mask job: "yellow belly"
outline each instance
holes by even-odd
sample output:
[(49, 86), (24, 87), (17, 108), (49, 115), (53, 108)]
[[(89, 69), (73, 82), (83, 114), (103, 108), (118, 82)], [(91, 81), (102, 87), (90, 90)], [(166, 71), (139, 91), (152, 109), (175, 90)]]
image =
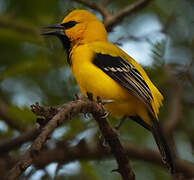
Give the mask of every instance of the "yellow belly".
[(105, 107), (110, 113), (110, 114), (118, 116), (134, 116), (138, 115), (139, 116), (150, 125), (150, 121), (145, 106), (142, 102), (132, 95), (131, 96), (130, 92), (125, 89), (121, 86), (115, 81), (101, 70), (94, 65), (90, 63), (86, 62), (84, 62), (80, 64), (73, 64), (72, 71), (75, 78), (83, 94), (86, 96), (86, 93), (89, 92), (93, 94), (94, 100), (98, 95), (101, 99), (106, 100), (113, 100), (113, 102), (105, 105)]
[[(71, 54), (71, 58), (72, 62), (71, 69), (74, 76), (82, 92), (86, 96), (86, 92), (92, 93), (95, 100), (97, 96), (104, 100), (113, 100), (113, 102), (104, 106), (112, 115), (121, 116), (134, 116), (138, 115), (143, 120), (151, 126), (150, 118), (149, 118), (147, 109), (145, 104), (138, 99), (137, 97), (133, 96), (130, 92), (120, 85), (114, 80), (91, 62), (95, 55), (94, 49), (102, 51), (106, 51), (113, 56), (119, 54), (124, 54), (121, 50), (112, 45), (111, 48), (103, 48), (111, 45), (109, 43), (104, 43), (102, 48), (97, 42), (92, 44), (81, 45), (72, 49)], [(149, 78), (146, 75), (145, 78)], [(97, 45), (94, 47), (92, 46)]]

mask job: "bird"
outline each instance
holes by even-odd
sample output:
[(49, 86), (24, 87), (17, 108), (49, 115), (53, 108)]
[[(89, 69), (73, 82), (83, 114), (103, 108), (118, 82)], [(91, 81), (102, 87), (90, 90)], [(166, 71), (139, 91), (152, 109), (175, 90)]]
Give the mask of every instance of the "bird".
[(161, 155), (164, 162), (172, 174), (174, 173), (174, 164), (170, 149), (167, 143), (166, 139), (160, 126), (158, 117), (159, 109), (162, 105), (163, 97), (160, 92), (152, 82), (142, 67), (131, 57), (117, 46), (108, 41), (106, 28), (102, 22), (92, 13), (86, 10), (78, 9), (72, 11), (65, 17), (61, 23), (44, 27), (47, 31), (41, 33), (46, 36), (56, 36), (62, 43), (67, 55), (67, 61), (74, 77), (83, 95), (87, 97), (88, 93), (91, 93), (94, 99), (100, 98), (100, 99), (111, 102), (104, 105), (106, 110), (112, 115), (118, 117), (129, 117), (152, 133)]

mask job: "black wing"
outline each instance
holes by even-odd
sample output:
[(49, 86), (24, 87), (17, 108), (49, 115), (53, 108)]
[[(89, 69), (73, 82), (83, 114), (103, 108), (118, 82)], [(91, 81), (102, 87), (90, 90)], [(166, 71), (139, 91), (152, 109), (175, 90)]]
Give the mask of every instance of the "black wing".
[(125, 88), (131, 93), (138, 98), (143, 102), (152, 110), (152, 106), (151, 105), (150, 100), (153, 99), (151, 92), (148, 86), (143, 78), (137, 69), (129, 62), (124, 60), (120, 57), (118, 56), (116, 57), (105, 54), (103, 54), (97, 53), (94, 59), (93, 58), (93, 63), (99, 68), (113, 79), (118, 83)]

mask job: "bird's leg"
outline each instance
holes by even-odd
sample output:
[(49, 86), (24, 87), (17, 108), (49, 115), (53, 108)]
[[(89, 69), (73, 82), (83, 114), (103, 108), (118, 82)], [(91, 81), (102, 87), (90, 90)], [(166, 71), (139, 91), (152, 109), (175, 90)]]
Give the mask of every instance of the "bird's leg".
[(116, 124), (115, 129), (117, 131), (118, 131), (127, 118), (127, 116), (123, 116), (120, 121)]
[(89, 100), (93, 101), (93, 94), (89, 92), (86, 92), (87, 96)]
[(108, 117), (109, 113), (104, 107), (103, 105), (107, 103), (102, 102), (104, 101), (102, 100), (101, 99), (98, 95), (97, 97), (97, 103), (101, 104), (104, 111), (104, 115), (102, 116), (101, 117), (101, 118), (105, 118)]
[[(86, 93), (89, 100), (92, 101), (93, 101), (93, 94), (87, 91)], [(89, 113), (87, 113), (83, 116), (85, 116), (85, 118), (89, 118), (89, 116), (90, 118)]]
[[(104, 115), (100, 118), (105, 118), (109, 115), (108, 111), (104, 109), (103, 105), (110, 102), (111, 101), (106, 102), (108, 101), (104, 102), (102, 101), (104, 100), (100, 100), (102, 99), (98, 96), (96, 97), (97, 103), (101, 104), (104, 110)], [(94, 100), (93, 94), (89, 92), (86, 92), (88, 99), (92, 101)]]

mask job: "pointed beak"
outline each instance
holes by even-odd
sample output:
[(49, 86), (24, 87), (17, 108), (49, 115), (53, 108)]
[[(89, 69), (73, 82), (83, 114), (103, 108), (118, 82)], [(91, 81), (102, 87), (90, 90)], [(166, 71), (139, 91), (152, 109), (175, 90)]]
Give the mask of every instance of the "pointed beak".
[(41, 33), (41, 35), (47, 36), (52, 35), (59, 36), (60, 35), (64, 35), (64, 28), (65, 30), (64, 26), (63, 26), (60, 24), (56, 24), (52, 25), (46, 26), (42, 28), (43, 31), (47, 30), (51, 30), (53, 31), (49, 31)]
[(43, 27), (43, 29), (65, 29), (63, 25), (61, 24), (54, 24), (52, 25), (51, 25)]
[(70, 48), (70, 41), (68, 37), (67, 37), (65, 33), (65, 29), (66, 29), (64, 25), (60, 24), (55, 24), (53, 25), (47, 26), (42, 28), (43, 31), (47, 31), (46, 32), (42, 32), (41, 35), (46, 36), (55, 36), (62, 42), (63, 46), (66, 50), (69, 50)]

